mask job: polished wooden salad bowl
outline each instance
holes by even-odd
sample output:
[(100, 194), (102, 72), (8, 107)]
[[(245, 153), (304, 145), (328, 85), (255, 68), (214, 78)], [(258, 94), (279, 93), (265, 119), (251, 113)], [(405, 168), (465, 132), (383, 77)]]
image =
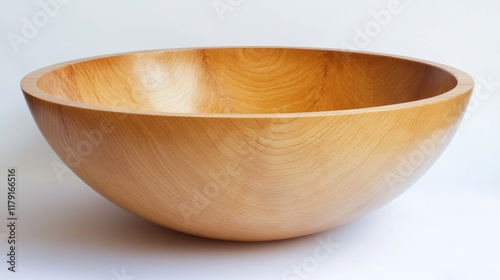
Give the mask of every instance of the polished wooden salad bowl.
[(20, 83), (28, 105), (41, 132), (59, 157), (88, 185), (115, 204), (143, 218), (174, 230), (216, 239), (251, 241), (283, 239), (320, 232), (348, 222), (385, 204), (403, 192), (429, 168), (450, 141), (466, 108), (473, 86), (471, 77), (456, 69), (435, 63), (387, 55), (319, 49), (269, 48), (213, 48), (169, 50), (130, 53), (73, 61), (47, 67), (28, 74)]

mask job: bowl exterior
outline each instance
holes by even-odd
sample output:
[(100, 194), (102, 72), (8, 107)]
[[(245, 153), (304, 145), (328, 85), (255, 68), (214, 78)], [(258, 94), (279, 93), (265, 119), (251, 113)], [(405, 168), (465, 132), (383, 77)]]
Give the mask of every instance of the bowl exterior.
[(219, 118), (172, 116), (88, 109), (49, 102), (25, 93), (25, 97), (36, 123), (51, 146), (59, 156), (79, 177), (100, 194), (126, 210), (153, 222), (175, 230), (206, 237), (229, 240), (252, 241), (283, 239), (320, 232), (350, 221), (387, 203), (405, 190), (429, 168), (451, 139), (465, 109), (470, 93), (468, 92), (429, 104), (353, 113), (311, 116), (248, 118), (243, 117)]

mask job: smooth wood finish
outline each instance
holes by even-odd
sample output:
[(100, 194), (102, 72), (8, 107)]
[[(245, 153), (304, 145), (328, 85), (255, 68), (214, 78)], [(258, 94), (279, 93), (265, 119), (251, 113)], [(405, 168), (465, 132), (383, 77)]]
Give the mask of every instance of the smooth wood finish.
[(340, 225), (380, 207), (404, 191), (430, 167), (451, 139), (464, 111), (473, 86), (473, 80), (462, 71), (434, 63), (384, 55), (326, 50), (274, 48), (223, 48), (175, 50), (133, 53), (62, 63), (33, 72), (24, 78), (21, 85), (34, 119), (50, 145), (66, 164), (91, 187), (117, 205), (148, 220), (175, 230), (212, 238), (249, 241), (283, 239), (315, 233)]

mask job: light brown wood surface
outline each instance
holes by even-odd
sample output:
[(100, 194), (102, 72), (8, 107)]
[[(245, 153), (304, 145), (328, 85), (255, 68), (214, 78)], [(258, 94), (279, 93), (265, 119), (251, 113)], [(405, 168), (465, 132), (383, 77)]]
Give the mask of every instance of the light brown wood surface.
[(430, 167), (451, 139), (465, 110), (473, 85), (472, 78), (460, 71), (440, 64), (384, 55), (327, 50), (272, 48), (223, 48), (174, 50), (133, 53), (62, 63), (30, 73), (20, 82), (27, 102), (38, 126), (51, 147), (78, 176), (96, 191), (117, 205), (148, 220), (178, 231), (217, 239), (253, 241), (289, 238), (323, 231), (350, 221), (387, 203), (406, 189)]

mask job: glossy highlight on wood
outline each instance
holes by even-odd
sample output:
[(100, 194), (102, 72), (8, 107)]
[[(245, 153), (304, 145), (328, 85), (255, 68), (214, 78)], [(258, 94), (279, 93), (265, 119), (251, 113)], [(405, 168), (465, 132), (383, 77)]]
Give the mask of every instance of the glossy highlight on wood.
[(353, 220), (387, 203), (405, 190), (429, 168), (450, 141), (465, 110), (473, 85), (471, 77), (456, 69), (435, 63), (387, 55), (319, 49), (269, 48), (212, 48), (151, 51), (107, 56), (57, 64), (30, 73), (21, 82), (26, 101), (41, 132), (59, 157), (88, 185), (115, 204), (143, 218), (172, 229), (205, 237), (229, 240), (252, 241), (284, 239), (320, 232)]

